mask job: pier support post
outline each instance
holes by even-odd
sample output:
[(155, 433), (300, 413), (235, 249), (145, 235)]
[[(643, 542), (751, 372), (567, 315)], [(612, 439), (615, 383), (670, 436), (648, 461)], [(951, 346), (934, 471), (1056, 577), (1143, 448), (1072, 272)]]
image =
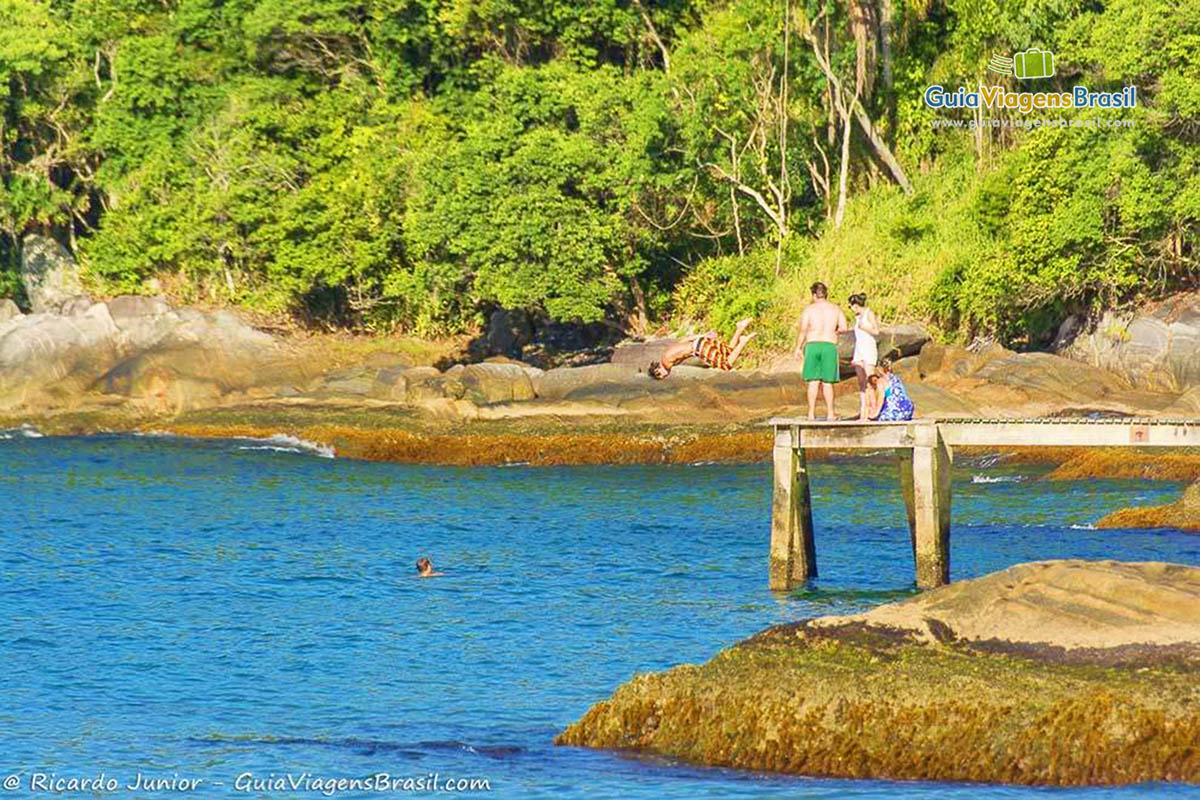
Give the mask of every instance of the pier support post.
[(773, 456), (774, 475), (773, 482), (771, 535), (769, 559), (769, 588), (773, 590), (787, 590), (804, 581), (817, 575), (809, 482), (804, 452), (799, 445), (799, 429), (794, 426), (784, 429), (776, 429)]
[(913, 449), (906, 448), (897, 451), (899, 460), (899, 468), (902, 492), (905, 505), (907, 521), (914, 565), (916, 564), (917, 553), (913, 463)]
[(914, 426), (914, 444), (910, 456), (901, 459), (901, 471), (913, 545), (917, 584), (919, 589), (929, 589), (949, 583), (951, 490), (950, 481), (951, 451), (942, 438), (936, 424)]

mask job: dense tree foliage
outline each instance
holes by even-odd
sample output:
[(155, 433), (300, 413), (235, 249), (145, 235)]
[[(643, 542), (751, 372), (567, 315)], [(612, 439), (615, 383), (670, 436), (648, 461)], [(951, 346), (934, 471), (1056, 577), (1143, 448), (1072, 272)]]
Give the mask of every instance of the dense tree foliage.
[[(165, 292), (181, 300), (232, 303), (305, 320), (429, 334), (469, 329), (491, 308), (523, 308), (557, 320), (608, 323), (634, 332), (670, 315), (721, 323), (741, 313), (791, 313), (786, 294), (812, 275), (836, 274), (876, 293), (888, 310), (962, 332), (1031, 341), (1063, 314), (1195, 283), (1200, 216), (1200, 10), (1191, 0), (677, 0), (0, 0), (0, 294), (20, 294), (15, 265), (24, 233), (50, 231), (71, 246), (98, 292)], [(1064, 117), (1132, 118), (1133, 128), (1017, 128), (1018, 111), (929, 110), (921, 99), (926, 85), (1030, 87), (986, 71), (989, 59), (1035, 46), (1057, 53), (1057, 72), (1034, 89), (1140, 87), (1138, 109), (1064, 113)], [(986, 115), (1007, 127), (933, 128), (935, 117), (975, 122)]]

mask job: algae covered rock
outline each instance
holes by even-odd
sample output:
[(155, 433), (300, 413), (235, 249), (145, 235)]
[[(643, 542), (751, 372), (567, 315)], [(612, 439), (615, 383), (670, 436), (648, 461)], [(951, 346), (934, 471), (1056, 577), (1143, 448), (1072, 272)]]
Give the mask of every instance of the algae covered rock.
[(637, 676), (558, 737), (558, 744), (641, 750), (712, 765), (825, 776), (1070, 785), (1200, 780), (1200, 608), (1200, 569), (1178, 565), (1064, 561), (1022, 565), (976, 580), (957, 583), (857, 616), (804, 621), (769, 629), (701, 664), (681, 666), (663, 673)]
[(1096, 527), (1105, 528), (1177, 528), (1190, 531), (1200, 532), (1200, 480), (1185, 490), (1180, 500), (1175, 503), (1158, 506), (1126, 508), (1109, 514), (1098, 522)]

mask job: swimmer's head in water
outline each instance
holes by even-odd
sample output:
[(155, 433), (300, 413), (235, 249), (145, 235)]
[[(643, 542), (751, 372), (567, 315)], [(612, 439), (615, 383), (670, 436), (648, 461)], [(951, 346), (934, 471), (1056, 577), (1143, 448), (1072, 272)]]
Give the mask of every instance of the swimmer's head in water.
[(424, 574), (429, 573), (433, 571), (433, 565), (430, 559), (426, 557), (421, 557), (416, 562), (416, 566), (419, 573)]
[(664, 380), (668, 375), (670, 370), (658, 361), (654, 361), (649, 364), (647, 371), (649, 375), (656, 380)]

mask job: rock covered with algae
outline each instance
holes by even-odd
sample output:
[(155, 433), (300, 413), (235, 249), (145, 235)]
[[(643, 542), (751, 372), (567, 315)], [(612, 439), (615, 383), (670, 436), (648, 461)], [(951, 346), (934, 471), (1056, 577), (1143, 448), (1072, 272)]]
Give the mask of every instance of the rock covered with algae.
[(1180, 500), (1175, 503), (1157, 506), (1137, 507), (1122, 509), (1112, 513), (1100, 520), (1097, 526), (1101, 528), (1151, 528), (1170, 527), (1200, 533), (1200, 481), (1197, 481), (1185, 490)]
[(558, 736), (558, 744), (645, 751), (706, 764), (820, 776), (1073, 785), (1200, 780), (1200, 568), (1158, 563), (1055, 561), (1021, 565), (974, 580), (956, 583), (861, 615), (814, 619), (769, 629), (721, 653), (708, 662), (635, 677)]

